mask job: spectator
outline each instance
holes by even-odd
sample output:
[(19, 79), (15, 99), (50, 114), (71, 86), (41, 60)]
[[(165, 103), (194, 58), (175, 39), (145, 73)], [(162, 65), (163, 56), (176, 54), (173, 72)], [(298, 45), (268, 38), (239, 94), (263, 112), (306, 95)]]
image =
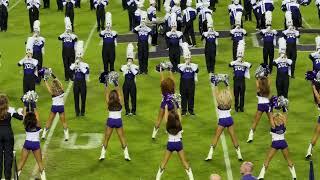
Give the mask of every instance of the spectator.
[(242, 163), (241, 167), (240, 168), (240, 172), (242, 176), (242, 180), (256, 180), (256, 177), (252, 176), (253, 167), (253, 163), (249, 162), (245, 161), (247, 162)]

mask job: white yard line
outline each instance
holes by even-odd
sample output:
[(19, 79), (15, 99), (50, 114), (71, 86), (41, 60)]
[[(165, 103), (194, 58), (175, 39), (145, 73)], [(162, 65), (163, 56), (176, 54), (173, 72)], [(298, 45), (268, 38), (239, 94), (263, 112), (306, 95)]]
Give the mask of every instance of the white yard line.
[[(54, 132), (56, 127), (59, 120), (59, 116), (56, 116), (54, 120), (53, 121), (52, 127), (50, 129), (49, 133), (47, 137), (44, 145), (41, 150), (42, 150), (42, 155), (43, 159), (45, 159), (47, 155), (48, 148), (52, 138)], [(89, 35), (86, 41), (85, 42), (84, 48), (84, 52), (86, 51), (91, 40), (94, 32), (95, 32), (95, 27), (96, 29), (97, 24), (95, 23), (91, 30)], [(66, 101), (68, 96), (71, 90), (73, 83), (73, 81), (70, 81), (67, 88), (64, 98), (65, 103)], [(36, 163), (32, 172), (32, 177), (35, 177), (38, 172), (38, 166)]]
[(257, 38), (256, 33), (251, 33), (252, 41), (254, 47), (259, 47), (259, 43)]
[(309, 29), (312, 29), (312, 27), (304, 18), (303, 16), (302, 19), (303, 21)]
[[(233, 180), (232, 169), (231, 170), (231, 165), (229, 157), (228, 148), (227, 146), (224, 132), (223, 131), (220, 137), (221, 142), (224, 155), (224, 157), (227, 173), (227, 179), (229, 180)], [(215, 95), (214, 97), (215, 87), (211, 84), (210, 84), (213, 95), (214, 107), (216, 110), (216, 114), (217, 120), (219, 119), (217, 109), (217, 103)]]
[(16, 2), (11, 6), (10, 7), (8, 10), (8, 12), (9, 12), (21, 2), (23, 0), (19, 0)]

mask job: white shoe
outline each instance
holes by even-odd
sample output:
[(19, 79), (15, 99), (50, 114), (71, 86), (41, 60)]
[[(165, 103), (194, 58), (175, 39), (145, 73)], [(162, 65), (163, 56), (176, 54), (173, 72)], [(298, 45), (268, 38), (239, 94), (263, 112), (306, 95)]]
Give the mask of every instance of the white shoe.
[(237, 156), (239, 161), (243, 161), (242, 155), (240, 149), (240, 147), (236, 148), (236, 150)]
[(249, 133), (248, 140), (247, 138), (247, 143), (251, 143), (253, 140), (254, 133), (252, 129), (251, 129)]
[(46, 177), (45, 170), (44, 170), (41, 172), (40, 173), (41, 180), (46, 180)]
[(68, 128), (66, 129), (64, 129), (64, 137), (65, 141), (68, 141), (69, 139), (69, 133)]
[(49, 130), (46, 129), (48, 128), (44, 128), (43, 130), (41, 139), (44, 140), (46, 139), (46, 135)]
[(292, 176), (292, 179), (296, 179), (296, 177), (297, 179), (296, 174), (294, 166), (290, 167), (289, 168), (290, 172)]
[(258, 180), (260, 179), (264, 179), (265, 171), (266, 170), (264, 164), (263, 166), (258, 177)]
[(131, 161), (131, 159), (129, 155), (127, 145), (124, 149), (124, 154), (125, 160), (130, 161)]
[(19, 177), (21, 173), (22, 170), (19, 170), (17, 173), (18, 178)]
[(152, 135), (152, 139), (155, 139), (158, 132), (159, 128), (154, 127)]
[(306, 159), (310, 159), (312, 156), (312, 152), (313, 146), (310, 142), (307, 152), (307, 153), (305, 157)]
[(161, 177), (164, 171), (164, 169), (160, 169), (162, 168), (160, 166), (156, 176), (156, 180), (161, 180)]
[(191, 168), (190, 166), (190, 168), (186, 170), (186, 172), (189, 178), (189, 180), (194, 180), (193, 174)]
[(102, 146), (100, 158), (99, 156), (99, 160), (104, 160), (105, 158), (106, 150), (104, 146)]
[(212, 160), (213, 152), (214, 149), (213, 146), (210, 146), (210, 148), (207, 158), (206, 157), (205, 161), (208, 161)]

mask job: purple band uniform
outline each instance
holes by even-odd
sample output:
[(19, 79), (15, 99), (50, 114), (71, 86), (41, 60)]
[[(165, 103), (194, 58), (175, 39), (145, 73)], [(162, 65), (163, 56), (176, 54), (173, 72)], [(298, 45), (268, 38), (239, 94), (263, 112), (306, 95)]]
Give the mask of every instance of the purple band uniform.
[(51, 110), (51, 112), (56, 113), (63, 113), (64, 111), (64, 106), (58, 106), (52, 105)]
[(177, 141), (179, 142), (168, 142), (167, 145), (167, 150), (171, 152), (177, 151), (178, 152), (182, 150), (183, 150), (183, 146), (182, 141)]
[(40, 142), (38, 141), (30, 141), (26, 140), (23, 147), (27, 150), (28, 150), (31, 151), (29, 150), (34, 151), (40, 149)]
[(276, 141), (273, 141), (271, 147), (277, 150), (282, 150), (288, 147), (287, 142), (284, 140), (280, 140)]
[(121, 117), (120, 119), (118, 119), (108, 118), (107, 121), (106, 126), (110, 127), (111, 128), (121, 128), (123, 126)]
[(258, 104), (257, 109), (259, 111), (269, 113), (267, 112), (271, 112), (271, 108), (269, 103), (264, 103), (262, 104)]
[(229, 117), (225, 118), (219, 118), (218, 126), (219, 125), (223, 127), (228, 127), (232, 126), (234, 122), (233, 121), (232, 117)]

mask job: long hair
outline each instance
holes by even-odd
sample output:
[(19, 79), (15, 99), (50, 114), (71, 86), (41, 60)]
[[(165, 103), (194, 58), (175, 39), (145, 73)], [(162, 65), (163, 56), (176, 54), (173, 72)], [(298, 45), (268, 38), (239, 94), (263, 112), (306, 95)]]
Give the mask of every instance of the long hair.
[(276, 126), (280, 126), (282, 123), (283, 125), (286, 120), (286, 118), (283, 114), (279, 113), (276, 113), (273, 115), (273, 119)]
[(0, 94), (0, 120), (2, 120), (6, 117), (9, 106), (9, 104), (8, 106), (9, 102), (8, 97), (4, 94)]
[(182, 124), (181, 126), (180, 118), (177, 112), (178, 111), (172, 110), (170, 111), (168, 111), (168, 116), (167, 120), (166, 129), (169, 134), (175, 135), (179, 133), (182, 129)]
[(232, 98), (231, 92), (227, 89), (224, 89), (220, 91), (216, 94), (217, 97), (216, 98), (218, 105), (219, 108), (224, 109), (226, 110), (231, 108)]
[(29, 130), (34, 130), (37, 126), (37, 118), (34, 112), (28, 112), (25, 116), (24, 121), (23, 123), (25, 128)]
[(270, 85), (268, 79), (265, 77), (264, 77), (258, 80), (258, 92), (261, 96), (265, 97), (269, 97), (270, 93)]
[(54, 96), (58, 96), (64, 93), (64, 91), (62, 85), (60, 81), (56, 79), (54, 79), (51, 84), (51, 91)]
[(174, 81), (170, 78), (168, 78), (164, 79), (161, 83), (161, 86), (160, 84), (162, 94), (174, 94), (175, 92), (175, 85)]
[(121, 110), (122, 107), (120, 102), (120, 98), (118, 92), (116, 90), (112, 90), (109, 94), (108, 109), (110, 111), (117, 111)]

